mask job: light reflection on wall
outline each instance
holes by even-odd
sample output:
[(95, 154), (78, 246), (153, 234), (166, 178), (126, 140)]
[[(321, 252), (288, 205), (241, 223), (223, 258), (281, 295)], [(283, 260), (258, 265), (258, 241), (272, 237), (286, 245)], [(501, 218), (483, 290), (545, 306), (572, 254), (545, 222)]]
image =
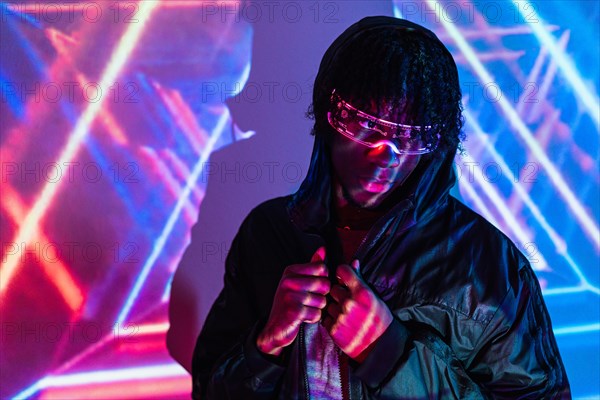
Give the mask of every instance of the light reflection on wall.
[[(0, 208), (2, 259), (0, 286), (2, 324), (0, 397), (71, 398), (121, 398), (126, 391), (131, 398), (189, 398), (190, 378), (164, 349), (170, 281), (189, 239), (189, 233), (206, 190), (206, 162), (212, 152), (250, 135), (238, 129), (221, 97), (215, 95), (208, 101), (197, 91), (199, 82), (223, 82), (233, 95), (251, 67), (252, 23), (243, 2), (137, 2), (39, 3), (29, 2), (2, 3), (2, 56), (0, 60), (2, 204)], [(599, 172), (598, 41), (598, 2), (475, 2), (397, 1), (394, 13), (431, 28), (448, 46), (457, 60), (463, 88), (467, 138), (465, 155), (456, 157), (459, 182), (456, 195), (506, 233), (528, 255), (541, 283), (575, 396), (599, 396), (599, 339)], [(305, 18), (316, 18), (314, 3), (301, 5)], [(283, 23), (294, 23), (293, 14), (281, 15)]]

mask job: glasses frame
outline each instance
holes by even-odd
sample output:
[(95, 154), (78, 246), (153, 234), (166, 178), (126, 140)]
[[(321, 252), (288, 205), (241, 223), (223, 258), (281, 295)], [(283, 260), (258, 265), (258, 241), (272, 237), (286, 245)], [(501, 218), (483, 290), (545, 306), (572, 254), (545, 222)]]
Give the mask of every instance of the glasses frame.
[(438, 146), (440, 135), (437, 133), (437, 141), (427, 147), (420, 150), (402, 150), (391, 140), (401, 138), (411, 138), (410, 132), (415, 130), (419, 131), (431, 129), (431, 126), (423, 126), (425, 127), (397, 123), (378, 118), (360, 110), (341, 98), (336, 92), (336, 89), (333, 89), (330, 99), (332, 104), (337, 108), (345, 108), (350, 110), (363, 118), (378, 124), (386, 126), (397, 132), (402, 131), (407, 133), (400, 135), (394, 134), (392, 138), (388, 139), (385, 133), (377, 129), (384, 138), (373, 143), (364, 141), (356, 138), (352, 132), (348, 131), (345, 125), (334, 119), (331, 110), (327, 114), (328, 121), (331, 127), (346, 137), (356, 142), (371, 148), (379, 147), (383, 144), (387, 144), (396, 154), (415, 155), (427, 154), (434, 151)]

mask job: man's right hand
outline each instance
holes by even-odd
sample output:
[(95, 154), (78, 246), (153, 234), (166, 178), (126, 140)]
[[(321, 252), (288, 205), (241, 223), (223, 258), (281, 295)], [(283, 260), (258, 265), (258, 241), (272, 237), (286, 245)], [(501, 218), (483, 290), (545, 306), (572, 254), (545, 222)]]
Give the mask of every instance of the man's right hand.
[(297, 335), (301, 322), (316, 323), (321, 320), (322, 311), (327, 305), (326, 297), (330, 289), (330, 284), (327, 267), (324, 263), (325, 255), (325, 247), (323, 246), (316, 250), (308, 264), (296, 264), (286, 267), (277, 289), (268, 321), (258, 336), (257, 341), (257, 346), (260, 351), (266, 354), (278, 356), (284, 348), (293, 342)]

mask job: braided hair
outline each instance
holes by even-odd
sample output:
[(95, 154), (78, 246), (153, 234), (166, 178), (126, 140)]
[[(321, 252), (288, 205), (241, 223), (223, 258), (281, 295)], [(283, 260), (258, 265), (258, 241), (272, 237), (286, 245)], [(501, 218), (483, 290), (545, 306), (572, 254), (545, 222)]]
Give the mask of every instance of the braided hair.
[(334, 133), (327, 120), (327, 112), (331, 109), (330, 96), (333, 89), (343, 98), (359, 109), (366, 110), (371, 99), (384, 99), (391, 107), (392, 115), (403, 115), (404, 120), (395, 122), (409, 125), (432, 126), (427, 135), (433, 137), (439, 134), (440, 141), (434, 155), (439, 155), (462, 148), (459, 143), (464, 140), (461, 93), (456, 65), (449, 51), (430, 31), (401, 26), (379, 26), (361, 31), (345, 41), (324, 67), (323, 62), (314, 86), (313, 101), (305, 115), (315, 121), (310, 135), (326, 135), (325, 142), (330, 143), (329, 139)]

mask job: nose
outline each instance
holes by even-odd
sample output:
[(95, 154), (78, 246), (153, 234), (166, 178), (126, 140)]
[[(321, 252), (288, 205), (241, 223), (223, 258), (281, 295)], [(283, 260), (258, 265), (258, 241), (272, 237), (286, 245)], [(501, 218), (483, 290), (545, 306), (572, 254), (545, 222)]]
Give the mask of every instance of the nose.
[(400, 163), (400, 156), (394, 151), (392, 143), (386, 141), (382, 141), (378, 146), (369, 149), (369, 158), (377, 165), (382, 168), (390, 168), (397, 167)]

